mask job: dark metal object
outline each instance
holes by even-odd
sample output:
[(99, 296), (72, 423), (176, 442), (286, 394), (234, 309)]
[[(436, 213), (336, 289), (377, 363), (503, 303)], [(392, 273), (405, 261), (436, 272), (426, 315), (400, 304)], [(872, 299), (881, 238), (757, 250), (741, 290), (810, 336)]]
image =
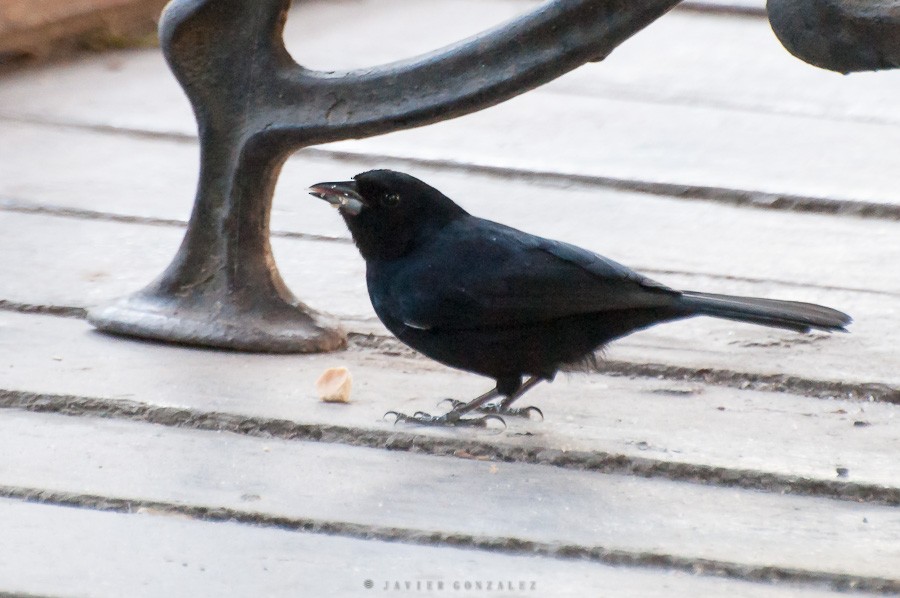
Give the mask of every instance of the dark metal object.
[(160, 21), (160, 43), (170, 66), (191, 101), (199, 127), (201, 170), (193, 212), (183, 243), (169, 268), (144, 290), (109, 305), (90, 310), (88, 321), (105, 331), (167, 341), (251, 351), (302, 352), (335, 350), (345, 343), (345, 335), (335, 322), (303, 305), (285, 286), (276, 268), (269, 243), (269, 218), (274, 187), (282, 164), (292, 152), (304, 146), (383, 133), (428, 124), (489, 107), (542, 84), (589, 61), (603, 60), (614, 48), (672, 8), (679, 0), (554, 0), (527, 15), (436, 53), (376, 68), (338, 73), (310, 71), (295, 63), (284, 48), (282, 32), (291, 0), (172, 0)]
[(815, 66), (843, 73), (898, 68), (900, 64), (900, 0), (767, 0), (767, 10), (772, 28), (786, 49), (799, 58)]

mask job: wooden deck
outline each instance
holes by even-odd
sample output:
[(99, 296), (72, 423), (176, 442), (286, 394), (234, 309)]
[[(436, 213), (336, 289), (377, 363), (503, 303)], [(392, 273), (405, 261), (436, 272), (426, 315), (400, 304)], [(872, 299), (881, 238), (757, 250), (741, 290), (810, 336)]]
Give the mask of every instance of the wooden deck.
[[(839, 76), (804, 65), (780, 48), (763, 17), (676, 9), (608, 57), (531, 93), (484, 112), (421, 129), (306, 149), (287, 162), (277, 191), (273, 217), (275, 257), (289, 286), (309, 305), (340, 317), (352, 334), (348, 351), (321, 355), (251, 355), (146, 343), (98, 334), (83, 320), (85, 307), (139, 289), (164, 269), (181, 240), (196, 180), (197, 147), (190, 107), (154, 49), (106, 53), (4, 75), (0, 85), (0, 597), (241, 596), (455, 596), (814, 597), (843, 593), (900, 594), (900, 156), (900, 72)], [(304, 193), (310, 182), (345, 177), (377, 166), (404, 169), (431, 182), (477, 214), (597, 250), (674, 287), (820, 302), (852, 313), (851, 335), (804, 335), (712, 320), (683, 321), (638, 334), (610, 346), (601, 372), (563, 375), (528, 396), (547, 415), (544, 422), (510, 420), (505, 432), (396, 428), (381, 418), (388, 409), (433, 411), (442, 396), (468, 398), (487, 389), (490, 381), (444, 368), (401, 347), (377, 321), (367, 299), (362, 262), (335, 212)], [(361, 0), (302, 4), (288, 22), (287, 43), (300, 62), (318, 68), (361, 66), (429, 50), (529, 8), (525, 0)], [(325, 368), (345, 364), (355, 377), (352, 404), (319, 403), (312, 384)]]

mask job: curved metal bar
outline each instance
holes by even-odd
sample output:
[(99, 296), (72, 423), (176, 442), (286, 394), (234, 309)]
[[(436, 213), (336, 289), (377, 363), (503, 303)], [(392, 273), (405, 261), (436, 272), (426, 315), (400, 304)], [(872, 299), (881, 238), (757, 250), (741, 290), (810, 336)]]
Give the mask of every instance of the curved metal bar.
[(415, 127), (489, 107), (546, 82), (589, 61), (602, 59), (622, 42), (676, 5), (680, 0), (554, 0), (517, 19), (447, 48), (413, 59), (363, 70), (330, 73), (308, 70), (295, 63), (283, 45), (282, 33), (290, 0), (172, 0), (160, 21), (160, 39), (167, 61), (192, 103), (200, 132), (201, 168), (194, 208), (184, 240), (170, 267), (155, 281), (139, 293), (89, 311), (89, 321), (104, 331), (170, 341), (243, 350), (291, 352), (332, 350), (344, 345), (344, 334), (334, 322), (304, 305), (288, 290), (276, 268), (269, 241), (269, 220), (273, 191), (282, 164), (293, 151), (309, 145)]
[[(279, 88), (287, 105), (279, 114), (278, 126), (296, 127), (300, 137), (311, 133), (317, 140), (364, 136), (427, 124), (466, 114), (501, 102), (547, 82), (589, 61), (601, 60), (637, 31), (647, 26), (678, 3), (671, 0), (647, 0), (640, 2), (581, 0), (556, 0), (529, 14), (469, 39), (418, 58), (364, 70), (327, 73), (298, 69)], [(312, 99), (318, 119), (298, 119), (293, 105)], [(316, 92), (314, 99), (308, 96), (313, 88)]]
[(899, 68), (900, 64), (900, 0), (768, 0), (767, 9), (771, 25), (778, 38), (787, 50), (797, 57), (817, 67), (844, 73)]

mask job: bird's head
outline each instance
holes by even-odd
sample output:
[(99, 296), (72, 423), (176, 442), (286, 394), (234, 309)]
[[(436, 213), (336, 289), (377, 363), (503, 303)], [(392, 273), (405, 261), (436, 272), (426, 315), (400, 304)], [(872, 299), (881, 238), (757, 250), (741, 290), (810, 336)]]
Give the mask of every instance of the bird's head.
[(373, 170), (356, 175), (351, 181), (324, 183), (315, 184), (309, 188), (309, 194), (327, 201), (338, 209), (345, 221), (358, 248), (365, 259), (390, 259), (406, 254), (454, 219), (466, 215), (465, 211), (439, 191), (420, 180), (404, 173), (388, 170)]

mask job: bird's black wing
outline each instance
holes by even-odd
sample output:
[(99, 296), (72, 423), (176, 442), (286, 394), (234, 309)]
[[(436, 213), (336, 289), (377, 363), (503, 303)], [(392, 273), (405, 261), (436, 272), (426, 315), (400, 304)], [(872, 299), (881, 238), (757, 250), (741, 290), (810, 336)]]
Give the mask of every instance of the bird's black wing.
[(495, 223), (472, 217), (460, 220), (445, 228), (427, 245), (415, 253), (415, 257), (399, 269), (383, 298), (389, 304), (384, 306), (394, 318), (413, 328), (468, 329), (496, 328), (544, 322), (575, 315), (644, 307), (649, 308), (672, 305), (679, 293), (644, 277), (622, 265), (576, 246), (538, 237)]

